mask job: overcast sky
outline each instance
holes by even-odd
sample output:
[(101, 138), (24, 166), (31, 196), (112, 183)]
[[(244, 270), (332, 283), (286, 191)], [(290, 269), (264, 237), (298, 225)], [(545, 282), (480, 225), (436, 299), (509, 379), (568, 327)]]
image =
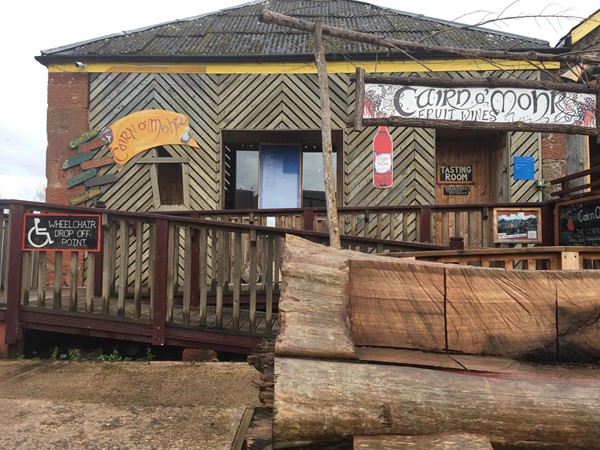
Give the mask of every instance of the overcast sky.
[[(191, 17), (245, 3), (238, 0), (220, 0), (216, 2), (201, 0), (104, 0), (97, 4), (79, 0), (22, 0), (15, 2), (3, 1), (0, 7), (0, 41), (3, 45), (3, 66), (0, 74), (0, 197), (31, 200), (41, 183), (45, 183), (46, 121), (47, 96), (46, 92), (47, 70), (34, 59), (41, 51), (86, 40), (183, 18)], [(516, 34), (548, 40), (553, 46), (573, 27), (600, 7), (596, 0), (557, 0), (551, 3), (547, 0), (496, 0), (492, 2), (477, 0), (432, 0), (420, 2), (411, 2), (399, 0), (374, 0), (369, 3), (436, 18), (471, 24), (500, 17), (522, 17), (484, 26)], [(539, 15), (556, 16), (561, 18), (540, 18)], [(524, 19), (526, 15), (539, 16), (534, 19)], [(482, 10), (483, 3), (490, 5)]]

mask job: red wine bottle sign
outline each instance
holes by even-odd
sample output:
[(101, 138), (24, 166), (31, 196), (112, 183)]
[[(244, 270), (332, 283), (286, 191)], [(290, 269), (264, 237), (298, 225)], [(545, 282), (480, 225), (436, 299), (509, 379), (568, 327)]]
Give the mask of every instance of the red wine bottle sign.
[(375, 137), (373, 141), (373, 185), (378, 188), (388, 188), (393, 186), (393, 142), (391, 136), (387, 130), (387, 126), (380, 126), (378, 134)]

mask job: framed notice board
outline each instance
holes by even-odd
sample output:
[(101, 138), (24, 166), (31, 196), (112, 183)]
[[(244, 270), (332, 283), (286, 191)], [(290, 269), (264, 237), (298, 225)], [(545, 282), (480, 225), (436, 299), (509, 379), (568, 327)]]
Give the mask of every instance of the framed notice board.
[(542, 238), (541, 233), (541, 208), (494, 208), (493, 213), (493, 231), (495, 243), (540, 243)]
[(259, 152), (259, 208), (263, 209), (274, 208), (299, 208), (301, 204), (301, 149), (299, 144), (290, 145), (284, 144), (261, 144)]

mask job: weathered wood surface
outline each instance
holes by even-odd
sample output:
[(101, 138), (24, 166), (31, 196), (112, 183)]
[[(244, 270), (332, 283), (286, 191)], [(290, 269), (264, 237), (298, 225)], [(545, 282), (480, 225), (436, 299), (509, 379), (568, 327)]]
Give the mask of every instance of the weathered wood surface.
[(388, 347), (503, 356), (517, 358), (559, 359), (565, 361), (599, 358), (600, 354), (600, 290), (600, 274), (596, 271), (512, 271), (448, 265), (442, 268), (403, 262), (386, 262), (374, 259), (369, 261), (350, 261), (350, 302), (353, 344), (358, 345)]
[(426, 352), (415, 350), (373, 347), (356, 347), (356, 353), (360, 361), (375, 363), (389, 363), (399, 365), (426, 368), (448, 369), (454, 371), (480, 373), (497, 373), (505, 376), (516, 375), (568, 379), (592, 379), (600, 381), (600, 366), (591, 364), (587, 365), (543, 364), (530, 363), (502, 357), (469, 355)]
[(295, 236), (287, 235), (285, 240), (282, 270), (283, 274), (282, 289), (279, 302), (279, 322), (280, 330), (276, 340), (276, 354), (292, 356), (305, 356), (331, 358), (355, 358), (350, 326), (348, 281), (349, 277), (348, 259), (388, 259), (397, 263), (397, 259), (374, 256), (347, 250), (337, 250), (317, 244)]
[[(544, 356), (556, 356), (556, 278), (547, 272), (511, 271), (462, 267), (448, 267), (446, 271), (447, 321), (448, 350), (464, 353), (496, 355), (516, 357), (523, 356), (531, 352), (537, 352)], [(598, 286), (600, 289), (600, 277), (598, 277)]]
[(464, 433), (458, 434), (435, 434), (423, 436), (401, 436), (395, 435), (373, 436), (354, 436), (354, 450), (370, 449), (387, 450), (489, 450), (493, 450), (488, 438), (483, 436), (478, 436)]
[(351, 260), (349, 264), (350, 270), (350, 304), (352, 320), (352, 336), (355, 345), (409, 348), (443, 351), (446, 345), (445, 338), (444, 309), (444, 279), (445, 267), (411, 264), (401, 262), (361, 261)]
[(509, 446), (517, 448), (590, 449), (598, 446), (598, 432), (600, 425), (600, 382), (592, 380), (557, 380), (538, 377), (510, 376), (482, 376), (408, 367), (283, 357), (275, 357), (276, 390), (273, 423), (273, 440), (275, 448), (287, 442), (311, 441), (320, 442), (352, 435), (377, 435), (388, 434), (421, 435), (443, 432), (450, 433), (466, 433), (488, 436), (492, 445)]

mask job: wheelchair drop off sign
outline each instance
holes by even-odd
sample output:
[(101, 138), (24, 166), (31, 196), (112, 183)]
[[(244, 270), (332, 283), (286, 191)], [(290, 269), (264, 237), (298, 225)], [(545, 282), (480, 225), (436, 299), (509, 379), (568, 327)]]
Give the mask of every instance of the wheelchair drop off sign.
[(22, 250), (31, 251), (79, 251), (100, 252), (101, 215), (86, 215), (32, 214), (26, 213), (24, 217), (24, 224)]

